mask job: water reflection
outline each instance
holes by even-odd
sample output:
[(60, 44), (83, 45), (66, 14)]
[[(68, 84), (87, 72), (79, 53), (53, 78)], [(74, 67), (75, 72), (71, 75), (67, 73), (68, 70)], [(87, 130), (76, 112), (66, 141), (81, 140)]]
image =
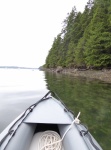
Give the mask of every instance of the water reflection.
[(46, 73), (36, 70), (35, 71), (31, 70), (6, 70), (0, 69), (0, 132), (15, 118), (22, 112), (31, 104), (35, 102), (42, 97), (47, 93), (48, 89), (53, 91), (56, 92), (61, 99), (64, 100), (65, 104), (77, 115), (80, 110), (81, 113), (80, 120), (87, 125), (88, 125), (90, 131), (99, 143), (103, 148), (105, 150), (109, 150), (111, 146), (111, 90), (111, 84), (107, 84), (103, 82), (101, 82), (97, 80), (93, 80), (81, 78), (76, 78), (59, 74), (58, 75), (46, 72)]
[(40, 90), (45, 88), (46, 87), (45, 85), (44, 76), (44, 72), (41, 72), (37, 70), (25, 69), (0, 69), (0, 91), (3, 92), (23, 91), (30, 90), (28, 91), (33, 90), (31, 91), (36, 90)]
[(56, 92), (63, 101), (64, 99), (65, 104), (72, 110), (77, 114), (80, 110), (81, 114), (80, 120), (88, 125), (90, 131), (103, 148), (105, 150), (109, 150), (111, 147), (111, 100), (111, 84), (106, 84), (97, 80), (93, 80), (81, 78), (76, 78), (69, 76), (65, 76), (60, 74), (56, 74), (50, 73), (47, 72), (45, 75), (47, 83), (47, 88), (51, 90)]
[(44, 80), (44, 72), (41, 72), (37, 70), (22, 69), (0, 69), (0, 132), (11, 122), (20, 114), (29, 106), (33, 103), (34, 103), (46, 94), (47, 90), (46, 86), (46, 82)]

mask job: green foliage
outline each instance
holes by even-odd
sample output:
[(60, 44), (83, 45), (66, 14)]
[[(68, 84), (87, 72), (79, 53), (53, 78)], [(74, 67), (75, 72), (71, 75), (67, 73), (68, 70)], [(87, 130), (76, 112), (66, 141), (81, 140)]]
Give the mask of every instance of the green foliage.
[(58, 64), (59, 66), (60, 60), (61, 59), (59, 59), (62, 54), (61, 47), (61, 40), (60, 33), (57, 37), (56, 39), (55, 37), (51, 50), (50, 48), (49, 54), (46, 59), (46, 67), (49, 68), (53, 68), (57, 67)]
[(75, 46), (73, 42), (70, 42), (68, 46), (68, 50), (66, 56), (66, 67), (74, 67), (74, 48)]
[(78, 67), (81, 66), (85, 66), (85, 62), (84, 53), (84, 47), (85, 43), (84, 38), (81, 38), (79, 41), (79, 42), (76, 48), (75, 55), (75, 60), (76, 64)]
[(111, 32), (109, 30), (108, 12), (108, 7), (104, 7), (99, 5), (96, 9), (90, 24), (89, 29), (89, 33), (90, 37), (87, 40), (85, 50), (85, 54), (86, 58), (85, 58), (87, 66), (102, 67), (106, 67), (111, 65)]
[(83, 13), (77, 12), (76, 8), (74, 6), (73, 8), (66, 18), (63, 23), (63, 28), (60, 34), (55, 38), (51, 48), (47, 57), (45, 66), (50, 68), (52, 67), (54, 68), (58, 66), (67, 67), (72, 67), (79, 66), (77, 67), (86, 66), (90, 66), (98, 68), (106, 67), (110, 67), (111, 65), (111, 0), (89, 0), (87, 4)]

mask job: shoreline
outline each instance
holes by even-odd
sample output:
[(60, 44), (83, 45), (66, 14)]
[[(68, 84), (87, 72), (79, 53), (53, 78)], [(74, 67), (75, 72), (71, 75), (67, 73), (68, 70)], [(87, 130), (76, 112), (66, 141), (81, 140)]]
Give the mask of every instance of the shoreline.
[(55, 68), (48, 69), (47, 68), (43, 69), (43, 70), (51, 72), (64, 74), (73, 76), (78, 77), (83, 77), (93, 79), (97, 79), (103, 81), (107, 83), (111, 83), (111, 69), (107, 70), (108, 69), (98, 70), (82, 70), (76, 69), (72, 68), (74, 69), (69, 69), (63, 68), (60, 70), (58, 70)]

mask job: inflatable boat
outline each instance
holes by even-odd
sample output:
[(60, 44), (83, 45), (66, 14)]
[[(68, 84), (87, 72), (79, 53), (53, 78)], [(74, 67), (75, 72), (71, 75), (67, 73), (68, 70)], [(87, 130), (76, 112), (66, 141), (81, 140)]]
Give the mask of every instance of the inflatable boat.
[(76, 118), (74, 115), (65, 105), (59, 98), (55, 98), (55, 96), (52, 96), (52, 92), (50, 90), (46, 95), (28, 108), (17, 118), (1, 133), (0, 138), (0, 150), (102, 150), (101, 146), (100, 146), (88, 130), (88, 128), (82, 124), (81, 123), (79, 119), (79, 117), (80, 113), (79, 112)]

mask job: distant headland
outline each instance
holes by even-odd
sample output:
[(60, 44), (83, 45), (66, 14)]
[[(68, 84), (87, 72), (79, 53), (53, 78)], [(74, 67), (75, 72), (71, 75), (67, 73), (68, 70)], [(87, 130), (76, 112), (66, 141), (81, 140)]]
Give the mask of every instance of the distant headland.
[(0, 66), (0, 70), (1, 68), (6, 69), (37, 69), (39, 68), (26, 67), (13, 66)]

